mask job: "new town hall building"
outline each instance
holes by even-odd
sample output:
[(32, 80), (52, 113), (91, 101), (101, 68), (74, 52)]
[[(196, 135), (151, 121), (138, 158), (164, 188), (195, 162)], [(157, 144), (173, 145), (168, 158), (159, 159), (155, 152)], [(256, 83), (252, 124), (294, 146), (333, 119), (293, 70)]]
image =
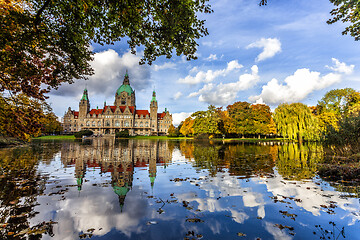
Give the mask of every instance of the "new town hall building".
[(147, 110), (137, 110), (135, 102), (135, 92), (130, 85), (128, 73), (126, 73), (122, 85), (116, 90), (115, 97), (114, 106), (107, 106), (105, 102), (103, 109), (90, 109), (90, 103), (87, 89), (85, 89), (79, 104), (79, 111), (72, 110), (70, 107), (64, 116), (63, 125), (64, 132), (71, 133), (86, 129), (92, 130), (96, 134), (114, 134), (119, 131), (128, 130), (130, 135), (167, 135), (169, 127), (172, 125), (172, 115), (165, 109), (162, 113), (158, 113), (158, 105), (155, 92), (154, 90), (150, 104), (150, 112)]

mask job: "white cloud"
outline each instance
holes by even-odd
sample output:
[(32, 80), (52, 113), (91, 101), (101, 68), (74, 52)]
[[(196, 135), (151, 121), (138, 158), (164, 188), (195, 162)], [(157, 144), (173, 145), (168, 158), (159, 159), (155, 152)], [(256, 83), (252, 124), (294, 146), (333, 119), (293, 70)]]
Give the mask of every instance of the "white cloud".
[(141, 90), (147, 88), (150, 82), (150, 69), (148, 65), (139, 65), (139, 62), (142, 56), (131, 54), (129, 50), (121, 56), (113, 49), (108, 49), (108, 50), (94, 54), (94, 60), (90, 63), (94, 71), (94, 75), (90, 76), (88, 81), (76, 81), (72, 85), (66, 84), (61, 85), (57, 91), (52, 91), (51, 94), (63, 96), (67, 96), (80, 97), (86, 84), (89, 92), (90, 100), (93, 95), (109, 96), (114, 95), (116, 90), (122, 83), (126, 70), (129, 72), (130, 82), (131, 86), (136, 90)]
[(211, 55), (207, 58), (205, 58), (205, 60), (210, 61), (217, 60), (217, 58), (216, 54), (209, 54)]
[(176, 66), (176, 64), (174, 63), (167, 62), (161, 65), (156, 65), (155, 63), (154, 67), (154, 71), (157, 71), (167, 69), (174, 69)]
[(180, 98), (183, 94), (181, 92), (177, 92), (174, 96), (174, 100), (176, 100)]
[[(263, 86), (261, 94), (257, 96), (252, 96), (248, 99), (251, 101), (260, 101), (260, 99), (268, 104), (278, 104), (286, 102), (291, 103), (300, 101), (304, 99), (312, 92), (316, 90), (320, 90), (330, 86), (341, 81), (342, 75), (338, 73), (330, 73), (320, 77), (320, 72), (311, 71), (306, 68), (298, 69), (293, 75), (289, 76), (284, 80), (284, 84), (279, 83), (278, 79), (273, 79)], [(350, 71), (346, 64), (343, 65), (333, 60), (335, 63), (335, 67), (331, 67), (332, 70), (345, 73)]]
[(199, 71), (198, 67), (194, 66), (196, 67), (194, 67), (188, 72), (191, 74), (193, 74)]
[(252, 48), (263, 48), (263, 51), (257, 56), (256, 61), (259, 62), (272, 57), (276, 54), (280, 52), (281, 52), (281, 42), (276, 38), (270, 38), (264, 39), (266, 38), (261, 38), (260, 40), (250, 44), (246, 47), (247, 49)]
[(326, 65), (327, 68), (336, 72), (347, 74), (347, 75), (352, 74), (355, 66), (353, 65), (346, 65), (346, 63), (342, 62), (341, 62), (337, 59), (336, 58), (332, 58), (332, 60), (335, 65), (336, 66), (331, 67), (331, 66)]
[(221, 83), (217, 85), (211, 83), (207, 84), (201, 89), (197, 92), (193, 92), (188, 96), (191, 97), (199, 96), (199, 101), (204, 102), (215, 105), (226, 105), (230, 103), (235, 101), (238, 92), (241, 91), (246, 90), (250, 88), (256, 84), (259, 80), (258, 71), (258, 67), (255, 65), (251, 67), (252, 73), (250, 74), (244, 74), (239, 76), (239, 81), (230, 83), (223, 84)]
[(188, 84), (192, 84), (190, 85), (201, 83), (201, 82), (208, 83), (213, 81), (216, 77), (221, 76), (225, 76), (234, 70), (239, 69), (243, 67), (243, 65), (239, 64), (237, 60), (232, 60), (234, 61), (228, 62), (227, 67), (226, 69), (216, 70), (217, 71), (209, 70), (207, 72), (201, 71), (199, 72), (194, 76), (189, 75), (184, 78), (180, 78), (178, 81), (179, 83)]
[(173, 124), (174, 126), (178, 126), (181, 122), (182, 121), (183, 121), (193, 113), (191, 112), (182, 112), (178, 113), (173, 113), (172, 116), (173, 120)]

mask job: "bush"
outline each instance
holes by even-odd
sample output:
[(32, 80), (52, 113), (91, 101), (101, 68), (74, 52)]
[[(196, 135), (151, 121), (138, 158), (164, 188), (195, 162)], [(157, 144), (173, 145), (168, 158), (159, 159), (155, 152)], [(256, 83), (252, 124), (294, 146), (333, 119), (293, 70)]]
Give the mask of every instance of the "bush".
[(82, 130), (78, 132), (77, 132), (74, 134), (75, 138), (82, 138), (84, 136), (89, 136), (93, 135), (93, 132), (90, 130)]
[(352, 116), (350, 117), (345, 117), (339, 121), (339, 129), (337, 130), (331, 127), (326, 137), (326, 142), (331, 146), (334, 153), (339, 154), (347, 155), (356, 153), (360, 152), (360, 116)]
[(200, 140), (208, 140), (209, 138), (209, 134), (205, 133), (200, 133), (202, 134), (197, 134), (199, 135), (195, 136), (195, 139)]
[(128, 130), (125, 130), (121, 131), (117, 133), (116, 133), (115, 137), (116, 135), (116, 138), (127, 138), (131, 135), (129, 135), (129, 131)]

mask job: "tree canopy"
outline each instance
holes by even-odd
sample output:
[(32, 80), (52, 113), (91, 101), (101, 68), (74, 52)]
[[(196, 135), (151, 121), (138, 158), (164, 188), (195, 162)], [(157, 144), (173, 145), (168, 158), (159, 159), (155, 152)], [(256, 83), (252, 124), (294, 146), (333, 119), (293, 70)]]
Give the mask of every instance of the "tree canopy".
[(179, 55), (183, 54), (189, 59), (196, 59), (195, 53), (198, 45), (196, 40), (209, 33), (204, 26), (205, 20), (198, 19), (199, 13), (208, 13), (212, 12), (207, 0), (190, 1), (186, 0), (173, 1), (157, 0), (133, 0), (129, 1), (87, 0), (74, 1), (66, 0), (5, 0), (0, 2), (0, 92), (7, 90), (14, 94), (21, 92), (33, 98), (44, 99), (44, 93), (64, 82), (71, 82), (75, 79), (82, 79), (93, 73), (89, 62), (92, 58), (92, 52), (90, 48), (91, 43), (106, 44), (112, 44), (117, 41), (126, 40), (132, 53), (136, 53), (137, 47), (142, 45), (144, 54), (141, 63), (151, 63), (159, 56), (165, 55), (168, 59), (174, 54)]
[(300, 103), (294, 103), (290, 104), (280, 104), (275, 110), (274, 119), (276, 123), (278, 132), (279, 134), (292, 140), (319, 140), (320, 136), (318, 121), (315, 116), (311, 113), (310, 109), (304, 104)]

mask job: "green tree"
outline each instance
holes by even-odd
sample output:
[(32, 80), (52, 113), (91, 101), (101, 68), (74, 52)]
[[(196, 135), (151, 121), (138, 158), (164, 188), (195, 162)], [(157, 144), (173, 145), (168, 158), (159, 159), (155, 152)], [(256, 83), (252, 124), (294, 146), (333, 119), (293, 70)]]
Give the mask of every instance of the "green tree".
[(318, 103), (319, 112), (320, 114), (325, 111), (330, 111), (334, 112), (337, 116), (339, 118), (343, 115), (347, 115), (350, 104), (353, 105), (357, 102), (359, 101), (358, 95), (357, 95), (355, 90), (351, 88), (345, 88), (343, 89), (335, 89), (331, 90), (325, 94), (323, 98)]
[(105, 44), (112, 44), (121, 40), (126, 40), (131, 51), (135, 54), (137, 46), (143, 46), (143, 53), (142, 63), (148, 62), (150, 64), (159, 56), (165, 55), (169, 59), (173, 54), (186, 56), (188, 60), (196, 59), (197, 39), (208, 34), (207, 30), (204, 26), (205, 20), (198, 19), (201, 13), (212, 13), (208, 0), (191, 1), (185, 0), (174, 1), (156, 0), (107, 1), (83, 0), (76, 1), (62, 0), (9, 0), (0, 2), (0, 93), (7, 90), (14, 94), (21, 92), (31, 97), (44, 100), (44, 93), (66, 81), (70, 83), (75, 79), (84, 79), (93, 72), (89, 62), (92, 58), (91, 43)]
[(314, 141), (320, 139), (320, 132), (317, 118), (312, 114), (309, 108), (305, 105), (301, 103), (294, 103), (290, 104), (282, 104), (278, 106), (275, 110), (274, 119), (277, 126), (278, 134), (282, 135), (284, 138), (288, 138), (292, 140), (299, 140), (300, 142), (303, 140)]
[(203, 133), (212, 135), (221, 133), (220, 128), (221, 118), (219, 113), (221, 110), (212, 105), (209, 105), (207, 111), (198, 111), (192, 114), (192, 116), (194, 119), (194, 124), (193, 126), (194, 130), (194, 134), (198, 135)]
[(331, 150), (332, 149), (334, 153), (347, 155), (349, 154), (360, 153), (360, 115), (356, 116), (344, 117), (339, 121), (339, 125), (338, 129), (331, 128), (326, 136), (326, 142), (332, 146)]

